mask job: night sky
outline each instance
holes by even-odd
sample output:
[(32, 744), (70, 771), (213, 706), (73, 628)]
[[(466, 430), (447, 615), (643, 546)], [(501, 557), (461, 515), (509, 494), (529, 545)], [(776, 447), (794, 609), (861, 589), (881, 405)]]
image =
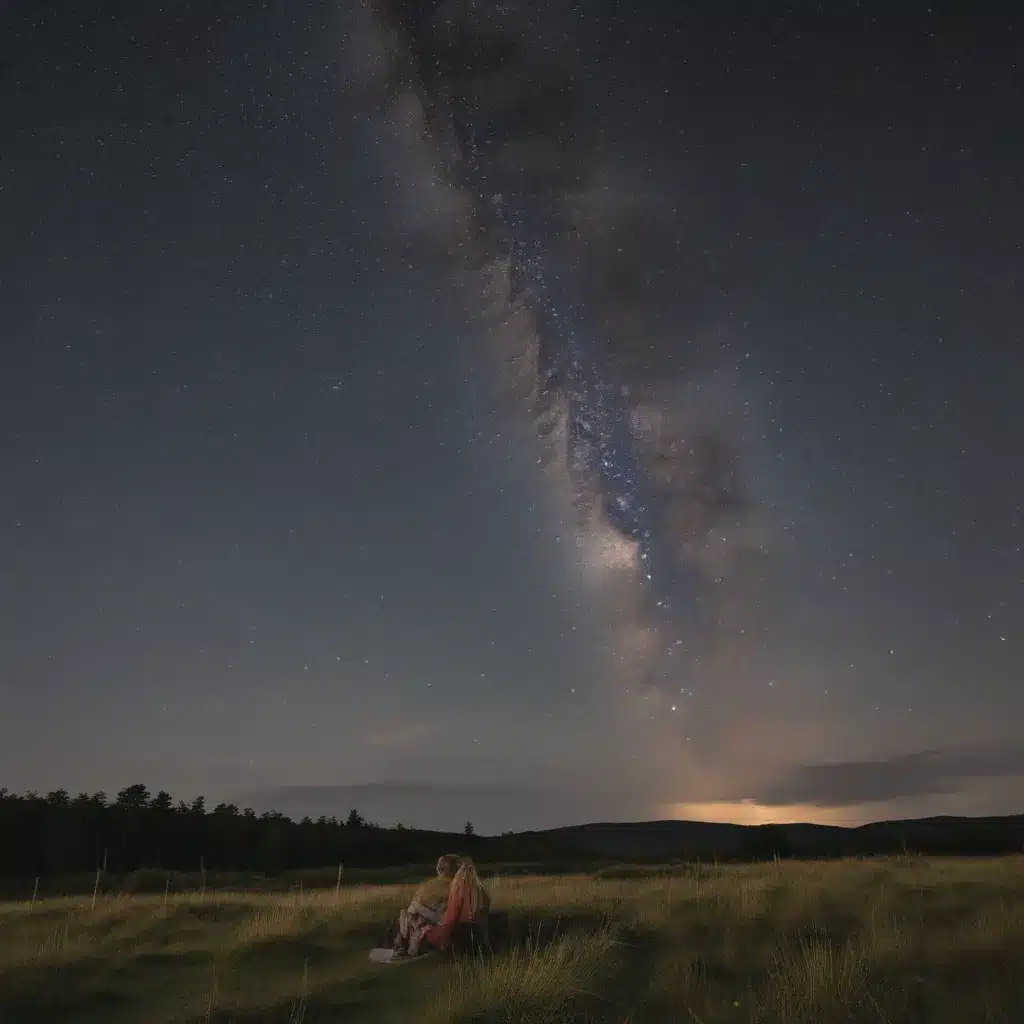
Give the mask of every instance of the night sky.
[(382, 822), (456, 828), (470, 816), (482, 831), (656, 817), (854, 822), (897, 816), (1024, 812), (1024, 525), (1024, 142), (1024, 23), (999, 4), (788, 3), (781, 14), (754, 3), (591, 4), (563, 43), (581, 67), (603, 153), (630, 169), (618, 197), (657, 210), (615, 249), (650, 286), (660, 325), (636, 343), (643, 360), (701, 353), (677, 397), (741, 422), (743, 470), (757, 555), (730, 584), (699, 658), (649, 686), (616, 663), (608, 611), (573, 553), (580, 536), (564, 493), (508, 413), (465, 291), (457, 288), (406, 133), (366, 82), (376, 39), (369, 11), (338, 2), (13, 3), (0, 4), (0, 785), (13, 790), (117, 790), (131, 783), (313, 815), (359, 809)]

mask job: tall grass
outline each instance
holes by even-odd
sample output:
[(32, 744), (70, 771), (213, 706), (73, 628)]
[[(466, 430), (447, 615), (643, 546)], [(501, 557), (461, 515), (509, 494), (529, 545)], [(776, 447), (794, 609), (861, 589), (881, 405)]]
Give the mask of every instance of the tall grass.
[(541, 950), (534, 944), (516, 945), (506, 952), (488, 958), (478, 957), (455, 962), (448, 974), (447, 983), (431, 1008), (427, 1020), (439, 1024), (457, 1021), (492, 1021), (504, 1024), (551, 1024), (566, 1020), (572, 1003), (582, 996), (590, 996), (599, 971), (607, 964), (615, 943), (613, 928), (603, 926), (594, 931), (562, 934)]
[(0, 1022), (66, 1021), (309, 1024), (322, 1021), (529, 1024), (646, 1024), (743, 1022), (747, 1024), (964, 1024), (1024, 1021), (1024, 859), (937, 861), (897, 858), (886, 860), (661, 870), (571, 876), (499, 878), (492, 883), (493, 906), (509, 916), (510, 942), (492, 956), (379, 968), (366, 959), (412, 891), (410, 886), (347, 886), (279, 893), (201, 891), (179, 894), (81, 896), (0, 903)]

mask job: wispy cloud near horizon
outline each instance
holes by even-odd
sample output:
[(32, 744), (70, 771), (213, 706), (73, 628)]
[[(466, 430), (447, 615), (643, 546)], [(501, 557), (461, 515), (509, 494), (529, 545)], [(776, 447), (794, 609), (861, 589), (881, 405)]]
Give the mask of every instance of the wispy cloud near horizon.
[(541, 830), (588, 823), (670, 820), (751, 825), (800, 822), (853, 828), (871, 822), (945, 815), (989, 816), (1024, 812), (1024, 745), (1007, 744), (991, 751), (969, 748), (911, 753), (875, 762), (854, 762), (798, 766), (765, 785), (755, 797), (665, 801), (640, 799), (627, 788), (590, 791), (570, 781), (558, 786), (532, 782), (503, 783), (484, 779), (466, 783), (394, 778), (353, 785), (300, 785), (269, 787), (244, 794), (242, 801), (262, 811), (273, 809), (292, 816), (346, 815), (353, 807), (369, 820), (384, 826), (399, 824), (434, 831), (459, 832), (469, 820), (480, 834)]
[(817, 808), (838, 807), (887, 802), (910, 797), (926, 797), (953, 794), (973, 780), (1024, 777), (1024, 743), (1010, 741), (988, 745), (965, 745), (912, 752), (881, 759), (798, 765), (758, 791), (756, 800), (768, 804), (802, 804)]

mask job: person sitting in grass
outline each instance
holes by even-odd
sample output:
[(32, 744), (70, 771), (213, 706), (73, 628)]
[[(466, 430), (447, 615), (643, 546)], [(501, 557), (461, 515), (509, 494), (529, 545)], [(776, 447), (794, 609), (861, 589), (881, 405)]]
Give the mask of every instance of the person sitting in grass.
[(490, 905), (489, 895), (478, 875), (472, 859), (462, 858), (451, 882), (444, 914), (440, 923), (424, 928), (422, 939), (437, 949), (445, 949), (451, 946), (454, 935), (461, 930), (471, 930), (486, 942), (487, 919)]
[(400, 913), (398, 931), (393, 942), (394, 956), (399, 957), (414, 957), (420, 954), (420, 947), (426, 930), (443, 922), (452, 882), (460, 866), (460, 857), (450, 854), (439, 857), (436, 867), (436, 876), (419, 885), (409, 905)]

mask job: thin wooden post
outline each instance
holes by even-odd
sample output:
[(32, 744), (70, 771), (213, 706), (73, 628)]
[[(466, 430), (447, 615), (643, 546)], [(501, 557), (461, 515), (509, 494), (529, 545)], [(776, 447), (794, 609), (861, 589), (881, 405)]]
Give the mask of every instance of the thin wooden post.
[(32, 897), (32, 907), (34, 907), (37, 899), (39, 884), (39, 876), (36, 876), (34, 886)]

